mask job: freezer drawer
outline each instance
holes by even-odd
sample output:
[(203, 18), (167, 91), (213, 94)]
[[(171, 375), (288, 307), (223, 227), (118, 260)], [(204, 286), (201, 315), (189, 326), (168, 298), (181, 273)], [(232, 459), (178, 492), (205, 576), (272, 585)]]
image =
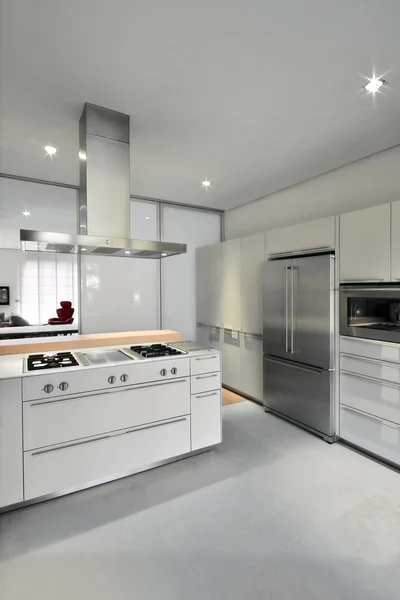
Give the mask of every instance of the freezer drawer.
[(319, 369), (264, 356), (263, 365), (264, 394), (263, 399), (264, 407), (296, 421), (301, 425), (311, 428), (324, 436), (329, 437), (334, 436), (334, 422), (333, 389), (334, 372)]

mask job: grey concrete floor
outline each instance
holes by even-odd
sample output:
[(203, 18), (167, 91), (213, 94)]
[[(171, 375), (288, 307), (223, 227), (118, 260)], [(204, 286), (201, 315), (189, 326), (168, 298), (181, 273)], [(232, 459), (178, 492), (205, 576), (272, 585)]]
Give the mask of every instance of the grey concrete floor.
[(73, 600), (88, 599), (189, 600), (244, 599), (387, 600), (400, 599), (400, 475), (339, 444), (331, 445), (275, 417), (265, 414), (261, 408), (249, 402), (224, 407), (223, 444), (211, 452), (93, 489), (0, 516), (0, 600)]

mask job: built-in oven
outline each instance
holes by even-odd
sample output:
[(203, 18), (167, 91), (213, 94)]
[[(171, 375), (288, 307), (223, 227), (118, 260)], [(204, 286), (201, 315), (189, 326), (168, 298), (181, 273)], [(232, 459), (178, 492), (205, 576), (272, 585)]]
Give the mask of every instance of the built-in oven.
[(400, 285), (381, 285), (377, 286), (365, 285), (346, 285), (340, 286), (340, 335), (400, 343)]

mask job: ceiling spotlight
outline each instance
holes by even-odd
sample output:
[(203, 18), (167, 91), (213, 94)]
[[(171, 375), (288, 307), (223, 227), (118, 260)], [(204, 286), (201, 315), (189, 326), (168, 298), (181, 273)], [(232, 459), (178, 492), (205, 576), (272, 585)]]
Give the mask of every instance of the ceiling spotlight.
[(385, 80), (378, 78), (372, 78), (364, 87), (365, 90), (370, 93), (374, 93), (378, 91), (381, 87), (387, 83)]
[(126, 249), (125, 254), (130, 255), (131, 253), (128, 249), (127, 251)]
[(161, 253), (162, 258), (163, 257), (166, 257), (168, 255), (165, 253)]
[(30, 216), (31, 213), (28, 211), (27, 210), (23, 211), (22, 215), (26, 217)]
[(149, 217), (147, 216), (144, 217), (146, 218), (144, 219), (149, 220)]
[(88, 159), (87, 158), (86, 152), (83, 151), (79, 151), (79, 155), (78, 153), (79, 159), (84, 160)]
[(202, 186), (206, 188), (207, 188), (211, 185), (211, 181), (207, 180), (203, 180), (205, 181), (202, 181)]
[(46, 153), (50, 155), (54, 155), (57, 151), (57, 149), (55, 147), (48, 145), (44, 148), (46, 152)]
[(87, 251), (87, 248), (83, 248), (85, 247), (81, 248), (81, 251)]

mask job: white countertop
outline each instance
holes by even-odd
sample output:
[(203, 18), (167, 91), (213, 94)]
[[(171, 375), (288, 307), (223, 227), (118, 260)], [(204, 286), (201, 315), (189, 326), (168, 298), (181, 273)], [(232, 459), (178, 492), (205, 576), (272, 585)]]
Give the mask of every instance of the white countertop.
[[(29, 377), (52, 373), (56, 374), (62, 372), (62, 373), (101, 368), (109, 368), (113, 366), (112, 364), (102, 365), (94, 365), (86, 366), (82, 365), (65, 368), (54, 368), (41, 371), (28, 372), (24, 372), (23, 367), (24, 358), (28, 358), (28, 354), (11, 355), (0, 356), (0, 379), (7, 379), (25, 377)], [(202, 350), (191, 351), (187, 353), (165, 357), (141, 359), (142, 358), (132, 359), (127, 358), (126, 364), (136, 364), (159, 361), (182, 359), (210, 353), (219, 354), (217, 350), (205, 348)], [(119, 345), (100, 347), (77, 348), (76, 350), (67, 350), (73, 353), (98, 352), (119, 349), (128, 349), (130, 346), (123, 346)], [(56, 353), (53, 351), (43, 352), (50, 355)], [(117, 366), (126, 363), (118, 363), (114, 366)], [(173, 347), (173, 341), (169, 344)]]

